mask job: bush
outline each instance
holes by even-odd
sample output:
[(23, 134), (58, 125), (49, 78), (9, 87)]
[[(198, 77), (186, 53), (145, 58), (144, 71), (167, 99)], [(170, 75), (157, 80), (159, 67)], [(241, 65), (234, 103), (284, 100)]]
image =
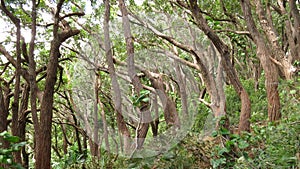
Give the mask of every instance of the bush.
[(13, 168), (19, 169), (23, 169), (24, 168), (20, 165), (22, 164), (15, 163), (13, 160), (13, 152), (17, 152), (18, 151), (24, 146), (25, 146), (26, 142), (19, 142), (19, 137), (13, 136), (9, 133), (6, 131), (2, 132), (0, 134), (1, 139), (8, 142), (9, 144), (10, 145), (6, 148), (7, 147), (3, 147), (2, 143), (0, 142), (1, 149), (0, 150), (0, 162), (1, 164), (5, 164)]

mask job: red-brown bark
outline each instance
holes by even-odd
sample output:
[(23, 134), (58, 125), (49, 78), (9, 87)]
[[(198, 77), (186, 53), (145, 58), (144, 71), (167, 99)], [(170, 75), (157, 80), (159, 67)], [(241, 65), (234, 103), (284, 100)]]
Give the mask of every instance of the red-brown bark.
[(280, 119), (281, 115), (280, 110), (280, 102), (278, 90), (278, 82), (279, 84), (278, 75), (279, 77), (277, 65), (270, 59), (273, 57), (270, 48), (265, 43), (265, 39), (262, 37), (264, 37), (258, 30), (252, 16), (250, 2), (249, 0), (241, 0), (241, 4), (248, 29), (257, 47), (257, 56), (259, 59), (265, 72), (265, 78), (266, 76), (265, 85), (267, 93), (268, 107), (268, 116), (270, 121), (274, 121)]
[(244, 131), (250, 131), (250, 124), (249, 119), (251, 115), (251, 105), (249, 97), (246, 91), (243, 87), (231, 62), (230, 61), (230, 49), (208, 25), (206, 20), (204, 18), (200, 12), (200, 8), (195, 0), (190, 0), (190, 8), (192, 12), (192, 14), (197, 25), (207, 36), (212, 42), (221, 55), (221, 63), (223, 66), (227, 76), (229, 77), (230, 81), (241, 100), (241, 110), (240, 117), (239, 132)]

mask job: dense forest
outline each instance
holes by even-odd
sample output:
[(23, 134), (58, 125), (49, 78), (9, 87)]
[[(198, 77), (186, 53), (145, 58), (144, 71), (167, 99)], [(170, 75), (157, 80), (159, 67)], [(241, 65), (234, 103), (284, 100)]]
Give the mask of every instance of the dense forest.
[(172, 169), (197, 168), (232, 168), (239, 169), (300, 168), (300, 0), (148, 0), (86, 0), (1, 0), (0, 12), (0, 168), (17, 168), (55, 169), (76, 168), (90, 169), (97, 168), (168, 168)]

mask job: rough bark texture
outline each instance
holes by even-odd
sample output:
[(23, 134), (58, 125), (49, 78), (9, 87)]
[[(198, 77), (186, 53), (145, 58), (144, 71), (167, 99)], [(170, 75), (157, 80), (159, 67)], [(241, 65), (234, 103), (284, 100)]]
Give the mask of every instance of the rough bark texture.
[[(37, 97), (37, 93), (36, 74), (36, 65), (34, 53), (35, 46), (36, 26), (36, 1), (34, 0), (32, 2), (32, 14), (31, 12), (32, 18), (31, 33), (32, 35), (31, 40), (29, 46), (29, 53), (28, 58), (29, 64), (29, 68), (28, 72), (29, 76), (30, 94), (30, 98), (31, 112), (34, 125), (34, 128), (37, 136), (39, 131), (39, 126), (37, 112), (37, 103), (36, 105)], [(27, 53), (26, 51), (23, 51), (23, 53)], [(23, 49), (25, 50), (27, 48)]]
[(155, 88), (158, 95), (162, 103), (164, 112), (164, 117), (166, 122), (168, 126), (171, 126), (180, 127), (180, 121), (178, 115), (178, 113), (176, 109), (176, 105), (174, 101), (168, 96), (165, 90), (162, 75), (144, 70), (143, 70), (143, 72), (150, 80), (153, 87)]
[(51, 44), (50, 60), (47, 66), (47, 75), (45, 85), (45, 89), (41, 105), (40, 120), (39, 131), (37, 136), (36, 137), (36, 162), (35, 167), (37, 168), (50, 169), (51, 145), (51, 134), (52, 118), (53, 114), (52, 112), (53, 102), (54, 88), (56, 81), (56, 76), (58, 64), (58, 58), (60, 54), (59, 51), (60, 41), (59, 43), (58, 39), (54, 39)]
[(57, 5), (57, 8), (55, 12), (53, 30), (53, 39), (51, 43), (49, 63), (48, 62), (46, 73), (47, 75), (45, 83), (45, 88), (44, 93), (42, 98), (40, 116), (38, 134), (36, 137), (36, 153), (35, 160), (36, 158), (35, 168), (40, 169), (50, 169), (51, 167), (50, 158), (51, 160), (51, 133), (53, 110), (52, 112), (53, 106), (54, 86), (55, 86), (57, 78), (58, 58), (60, 57), (60, 53), (59, 49), (61, 44), (62, 43), (69, 38), (75, 35), (79, 34), (79, 30), (73, 30), (70, 28), (65, 29), (59, 33), (58, 31), (59, 27), (60, 18), (59, 14), (64, 1), (60, 0)]
[[(26, 84), (24, 87), (22, 94), (20, 107), (20, 111), (19, 112), (20, 116), (18, 122), (19, 120), (19, 133), (20, 141), (25, 141), (26, 139), (25, 135), (26, 133), (26, 122), (28, 114), (29, 114), (27, 110), (28, 108), (29, 96), (29, 92), (30, 90), (28, 85)], [(22, 165), (24, 168), (28, 168), (29, 166), (29, 155), (26, 151), (26, 149), (24, 146), (21, 151), (22, 155)]]
[(293, 61), (298, 60), (300, 60), (300, 29), (299, 31), (300, 23), (300, 14), (298, 8), (297, 10), (296, 1), (294, 0), (289, 0), (289, 4), (290, 6), (291, 12), (294, 22), (293, 26), (294, 24), (293, 30), (295, 31), (291, 33), (294, 34), (293, 39), (294, 37), (293, 41), (290, 42), (291, 48), (291, 54), (293, 57)]
[(246, 91), (243, 87), (232, 64), (230, 60), (230, 52), (229, 48), (218, 36), (208, 25), (206, 21), (203, 17), (198, 6), (197, 1), (193, 0), (190, 0), (190, 6), (192, 13), (192, 14), (197, 25), (207, 36), (212, 42), (220, 54), (221, 56), (221, 63), (223, 66), (225, 70), (226, 74), (229, 78), (231, 83), (238, 94), (241, 100), (241, 111), (240, 115), (239, 132), (244, 131), (250, 131), (250, 124), (249, 120), (251, 113), (251, 105), (249, 97)]
[(6, 130), (7, 130), (7, 125), (8, 121), (7, 123), (8, 111), (8, 105), (6, 99), (6, 94), (3, 93), (3, 89), (1, 83), (0, 85), (0, 117), (1, 121), (0, 126), (0, 132), (2, 132)]
[[(263, 6), (260, 0), (256, 0), (256, 10), (258, 14), (259, 22), (266, 36), (265, 41), (269, 45), (268, 49), (270, 47), (269, 54), (271, 54), (265, 57), (270, 57), (271, 61), (278, 63), (277, 66), (282, 73), (285, 78), (287, 79), (291, 79), (292, 77), (293, 71), (291, 71), (293, 68), (292, 64), (293, 56), (290, 56), (292, 55), (286, 57), (285, 53), (281, 47), (280, 47), (278, 34), (275, 29), (272, 22), (271, 17), (270, 6), (264, 7)], [(286, 34), (288, 38), (288, 40), (291, 50), (292, 53), (295, 49), (294, 39), (292, 35), (292, 28), (291, 24), (289, 20), (286, 20), (285, 23)], [(288, 15), (283, 5), (280, 5), (282, 14), (287, 15)], [(291, 54), (295, 56), (295, 53)], [(260, 36), (263, 37), (263, 35)]]
[[(8, 109), (7, 109), (8, 104), (4, 102), (6, 102), (5, 94), (4, 96), (2, 86), (0, 83), (0, 117), (1, 121), (0, 126), (0, 133), (7, 130), (7, 126), (8, 124), (7, 120), (8, 114)], [(2, 143), (1, 148), (3, 147), (4, 148), (8, 148), (9, 144), (9, 143), (1, 138), (0, 139), (0, 143)], [(0, 164), (0, 167), (7, 168), (8, 168), (8, 166), (4, 164)]]
[[(0, 9), (4, 12), (6, 16), (8, 16), (11, 21), (12, 21), (16, 28), (16, 64), (15, 69), (16, 67), (15, 76), (14, 95), (14, 100), (12, 104), (12, 134), (16, 136), (19, 136), (18, 120), (19, 114), (19, 99), (20, 87), (21, 67), (21, 32), (20, 19), (15, 16), (14, 15), (14, 14), (7, 9), (4, 1), (2, 0), (1, 0), (1, 4)], [(22, 163), (21, 155), (21, 151), (18, 151), (13, 153), (14, 157), (14, 161), (18, 163)]]
[(267, 92), (268, 108), (268, 116), (270, 121), (272, 121), (279, 120), (281, 116), (280, 109), (280, 103), (278, 89), (278, 71), (277, 67), (274, 62), (272, 62), (270, 58), (271, 57), (271, 52), (268, 46), (264, 43), (265, 41), (264, 36), (260, 34), (256, 26), (251, 13), (250, 2), (249, 0), (241, 0), (241, 4), (248, 29), (252, 36), (257, 47), (257, 55), (260, 61), (265, 72), (265, 78), (266, 76), (265, 84)]

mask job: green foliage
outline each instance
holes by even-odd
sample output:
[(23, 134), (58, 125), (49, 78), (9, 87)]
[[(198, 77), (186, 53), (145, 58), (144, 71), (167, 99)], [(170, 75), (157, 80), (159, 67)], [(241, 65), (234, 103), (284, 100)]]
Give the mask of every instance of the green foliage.
[[(242, 83), (247, 92), (248, 92), (251, 103), (251, 122), (253, 123), (267, 120), (267, 103), (266, 92), (264, 86), (264, 78), (259, 79), (259, 89), (257, 90), (254, 89), (255, 82), (251, 79), (247, 80), (242, 80)], [(239, 97), (232, 86), (227, 86), (225, 90), (226, 94), (226, 109), (228, 116), (230, 119), (230, 123), (234, 125), (237, 125), (239, 121), (241, 102)]]
[(247, 161), (240, 161), (235, 165), (242, 169), (243, 165), (249, 167), (254, 166), (258, 168), (296, 168), (297, 164), (297, 160), (296, 155), (300, 150), (299, 133), (300, 130), (299, 117), (296, 116), (297, 120), (295, 124), (295, 117), (292, 117), (292, 122), (285, 121), (278, 125), (275, 125), (270, 123), (266, 126), (253, 126), (253, 133), (248, 135), (248, 140), (250, 144), (251, 149), (248, 151), (252, 158), (248, 158)]
[(140, 107), (142, 103), (146, 103), (149, 102), (149, 97), (150, 91), (148, 90), (142, 89), (140, 92), (139, 96), (135, 95), (132, 96), (133, 105), (137, 107)]
[[(223, 138), (223, 146), (216, 145), (213, 152), (212, 165), (216, 168), (220, 167), (223, 168), (292, 168), (297, 166), (297, 161), (296, 154), (300, 152), (299, 148), (300, 116), (299, 95), (299, 90), (297, 88), (299, 81), (298, 79), (287, 81), (281, 80), (279, 87), (280, 92), (282, 120), (279, 124), (267, 123), (267, 103), (266, 94), (264, 86), (264, 79), (263, 77), (259, 79), (259, 86), (258, 90), (254, 90), (254, 81), (250, 80), (246, 80), (242, 81), (243, 85), (246, 89), (249, 95), (252, 104), (251, 108), (252, 112), (251, 116), (252, 132), (241, 136), (230, 134), (223, 129), (213, 132), (213, 136), (215, 136)], [(226, 87), (227, 109), (227, 113), (229, 114), (231, 125), (238, 125), (240, 101), (232, 87)], [(230, 136), (228, 140), (224, 138)]]
[(19, 151), (22, 147), (26, 145), (26, 142), (19, 142), (19, 137), (13, 136), (9, 133), (7, 131), (3, 131), (5, 132), (0, 133), (0, 138), (3, 140), (8, 142), (9, 144), (10, 145), (6, 148), (3, 148), (1, 141), (0, 144), (1, 147), (0, 152), (0, 163), (4, 164), (8, 164), (11, 167), (18, 169), (22, 169), (24, 168), (20, 165), (22, 164), (15, 163), (13, 160), (13, 152), (15, 152)]
[(72, 145), (74, 146), (69, 147), (68, 152), (68, 154), (65, 154), (59, 161), (53, 162), (52, 167), (58, 169), (64, 169), (71, 166), (77, 165), (81, 165), (85, 163), (86, 159), (86, 154), (84, 153), (80, 153), (77, 146), (76, 145)]
[[(195, 165), (195, 159), (198, 157), (195, 157), (192, 151), (188, 148), (189, 144), (194, 144), (195, 140), (195, 137), (188, 137), (182, 142), (165, 153), (160, 155), (151, 157), (143, 158), (132, 158), (132, 159), (124, 157), (120, 157), (117, 155), (110, 154), (105, 151), (101, 151), (100, 158), (94, 157), (89, 156), (86, 160), (84, 164), (83, 163), (73, 163), (65, 166), (66, 169), (73, 169), (80, 168), (84, 165), (84, 167), (90, 169), (107, 168), (130, 169), (141, 169), (139, 168), (148, 169), (154, 168), (179, 169), (192, 168), (199, 167)], [(56, 166), (52, 168), (62, 168), (62, 166)]]
[(249, 158), (248, 153), (244, 150), (249, 147), (249, 142), (248, 144), (247, 138), (240, 136), (236, 134), (231, 134), (229, 130), (226, 129), (221, 127), (219, 130), (212, 132), (212, 136), (218, 139), (219, 139), (222, 144), (217, 144), (213, 149), (211, 155), (211, 164), (213, 168), (231, 168), (236, 165), (235, 164), (237, 159), (243, 159), (248, 160)]

